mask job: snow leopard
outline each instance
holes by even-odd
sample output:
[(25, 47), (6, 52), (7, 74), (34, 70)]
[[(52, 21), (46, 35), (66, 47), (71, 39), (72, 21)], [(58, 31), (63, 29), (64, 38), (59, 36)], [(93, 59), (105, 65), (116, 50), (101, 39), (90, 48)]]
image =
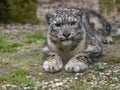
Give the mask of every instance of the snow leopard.
[(42, 49), (43, 55), (44, 53), (45, 60), (43, 63), (43, 69), (47, 72), (57, 72), (61, 70), (64, 66), (64, 69), (68, 72), (73, 72), (75, 73), (83, 71), (87, 69), (91, 63), (92, 63), (100, 58), (102, 54), (102, 48), (104, 43), (111, 43), (112, 41), (112, 39), (110, 35), (111, 30), (111, 26), (106, 19), (96, 12), (92, 10), (82, 9), (65, 8), (63, 9), (59, 9), (53, 12), (50, 12), (46, 14), (46, 19), (48, 26), (47, 38), (46, 39)]

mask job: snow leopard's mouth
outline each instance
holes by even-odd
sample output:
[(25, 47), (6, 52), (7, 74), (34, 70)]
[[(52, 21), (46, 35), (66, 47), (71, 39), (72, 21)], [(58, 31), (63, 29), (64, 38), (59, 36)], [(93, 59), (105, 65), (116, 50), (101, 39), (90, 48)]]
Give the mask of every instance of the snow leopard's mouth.
[(63, 45), (69, 45), (73, 42), (69, 39), (64, 39), (66, 40), (61, 40)]

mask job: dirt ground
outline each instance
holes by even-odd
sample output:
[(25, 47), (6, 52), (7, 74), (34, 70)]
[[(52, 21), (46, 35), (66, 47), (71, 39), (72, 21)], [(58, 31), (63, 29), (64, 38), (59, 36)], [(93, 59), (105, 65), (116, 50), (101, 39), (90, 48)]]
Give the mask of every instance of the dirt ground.
[[(27, 38), (28, 40), (27, 36), (32, 34), (37, 31), (38, 31), (38, 28), (35, 29), (28, 32), (23, 30), (23, 32), (16, 32), (11, 31), (7, 32), (1, 32), (4, 37), (4, 39), (10, 43), (16, 42), (17, 43), (22, 43), (23, 45), (19, 47), (17, 47), (15, 51), (9, 52), (0, 52), (0, 77), (5, 76), (3, 77), (7, 77), (11, 72), (16, 70), (21, 69), (25, 70), (27, 74), (25, 75), (28, 76), (35, 77), (36, 79), (35, 83), (36, 82), (39, 82), (41, 86), (42, 83), (42, 87), (36, 90), (72, 90), (80, 90), (75, 87), (77, 87), (79, 88), (79, 85), (84, 86), (81, 88), (85, 88), (85, 86), (83, 85), (88, 84), (88, 88), (92, 88), (89, 90), (94, 90), (93, 87), (97, 88), (97, 90), (119, 90), (120, 88), (120, 84), (119, 86), (120, 80), (120, 54), (119, 56), (120, 50), (120, 41), (119, 37), (114, 37), (114, 44), (112, 44), (104, 45), (103, 55), (104, 55), (100, 62), (95, 63), (89, 67), (89, 69), (84, 72), (78, 73), (69, 73), (63, 70), (57, 73), (48, 73), (44, 72), (42, 68), (42, 64), (44, 60), (42, 57), (43, 57), (43, 54), (41, 52), (42, 45), (44, 41), (44, 39), (39, 39), (34, 42), (30, 43), (26, 43)], [(1, 81), (1, 86), (5, 88), (5, 87), (8, 88), (4, 90), (12, 90), (15, 88), (17, 88), (19, 90), (25, 90), (24, 88), (31, 87), (27, 89), (30, 90), (35, 90), (33, 87), (28, 85), (23, 88), (20, 88), (21, 84), (17, 84), (12, 82), (10, 81), (5, 80)], [(47, 30), (43, 30), (44, 33), (45, 31), (44, 35), (45, 37), (46, 31)], [(12, 85), (16, 85), (16, 87), (12, 87)], [(40, 31), (42, 30), (40, 27)], [(56, 83), (58, 83), (58, 86), (57, 85)], [(84, 89), (79, 89), (81, 90), (83, 90)], [(59, 86), (60, 83), (61, 86)]]
[[(120, 36), (114, 37), (114, 43), (112, 44), (108, 44), (103, 46), (103, 57), (100, 61), (95, 63), (92, 65), (90, 65), (89, 69), (84, 72), (78, 73), (69, 73), (64, 70), (64, 69), (61, 71), (57, 73), (48, 73), (44, 72), (42, 68), (42, 64), (44, 60), (43, 57), (42, 59), (43, 55), (41, 52), (42, 45), (45, 39), (40, 37), (36, 39), (33, 34), (34, 33), (41, 30), (44, 32), (43, 35), (46, 36), (47, 29), (46, 26), (44, 17), (46, 12), (51, 11), (59, 7), (84, 7), (93, 9), (99, 12), (99, 9), (98, 0), (94, 0), (93, 2), (90, 2), (90, 0), (82, 0), (78, 3), (79, 0), (75, 0), (74, 3), (70, 0), (70, 2), (68, 5), (68, 0), (64, 1), (64, 0), (57, 1), (59, 0), (53, 1), (55, 0), (38, 0), (39, 3), (38, 8), (38, 17), (42, 18), (42, 23), (38, 25), (24, 24), (23, 25), (19, 24), (11, 24), (5, 25), (1, 24), (0, 27), (0, 35), (3, 36), (3, 39), (10, 44), (13, 43), (20, 43), (23, 45), (16, 48), (11, 52), (5, 51), (4, 53), (1, 48), (0, 46), (0, 86), (1, 86), (0, 90), (120, 90)], [(20, 69), (25, 70), (26, 74), (24, 75), (28, 78), (35, 77), (34, 84), (32, 81), (32, 84), (22, 82), (18, 83), (18, 79), (14, 79), (17, 80), (13, 82), (12, 79), (10, 82), (6, 77), (10, 76), (11, 72), (12, 72)], [(29, 38), (28, 39), (28, 35), (33, 37), (31, 38), (36, 40), (30, 43), (26, 42)], [(2, 78), (5, 77), (5, 79)], [(16, 77), (11, 77), (14, 78)]]

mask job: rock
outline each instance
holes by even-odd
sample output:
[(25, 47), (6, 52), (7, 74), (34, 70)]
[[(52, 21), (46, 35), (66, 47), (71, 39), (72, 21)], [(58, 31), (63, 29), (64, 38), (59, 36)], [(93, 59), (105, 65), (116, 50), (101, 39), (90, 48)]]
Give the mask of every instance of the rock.
[(67, 83), (68, 80), (64, 79), (63, 82), (63, 83)]
[(44, 85), (48, 85), (49, 83), (50, 82), (45, 82)]
[(43, 73), (39, 73), (40, 76), (44, 74)]
[(61, 81), (59, 79), (55, 79), (55, 82)]
[(58, 87), (59, 86), (63, 86), (63, 82), (58, 82), (60, 83), (56, 83), (54, 84)]
[(80, 74), (81, 73), (76, 73), (75, 76), (79, 76)]
[(79, 78), (77, 77), (73, 78), (76, 80)]

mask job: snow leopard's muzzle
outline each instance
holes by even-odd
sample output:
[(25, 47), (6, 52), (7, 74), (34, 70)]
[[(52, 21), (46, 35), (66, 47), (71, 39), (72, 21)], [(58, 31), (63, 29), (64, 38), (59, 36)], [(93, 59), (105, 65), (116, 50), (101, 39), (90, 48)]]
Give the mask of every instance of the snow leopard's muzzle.
[(69, 25), (64, 25), (60, 26), (62, 25), (59, 25), (55, 26), (57, 25), (52, 25), (50, 28), (49, 35), (50, 39), (52, 42), (61, 44), (65, 45), (69, 45), (73, 43), (74, 42), (79, 42), (83, 37), (83, 31), (82, 29), (81, 31), (82, 27), (78, 22), (73, 22)]

